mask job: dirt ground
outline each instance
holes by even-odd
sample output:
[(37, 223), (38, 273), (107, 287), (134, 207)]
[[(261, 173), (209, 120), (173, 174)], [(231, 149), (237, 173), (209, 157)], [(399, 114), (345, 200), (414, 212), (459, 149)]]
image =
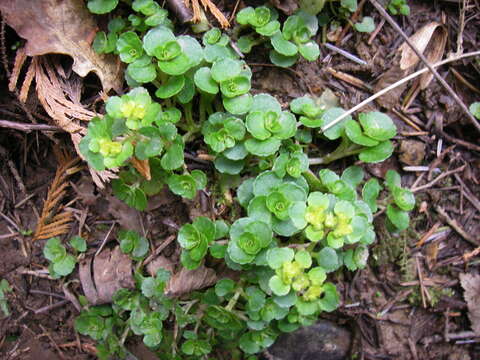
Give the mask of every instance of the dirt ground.
[[(392, 94), (368, 105), (370, 109), (387, 109), (399, 128), (395, 153), (390, 160), (378, 165), (361, 165), (371, 174), (382, 178), (389, 169), (401, 171), (405, 187), (416, 188), (417, 206), (411, 217), (411, 227), (399, 237), (391, 237), (382, 221), (376, 221), (377, 241), (372, 247), (368, 268), (352, 274), (346, 271), (335, 278), (342, 297), (342, 307), (325, 317), (349, 328), (354, 339), (350, 359), (416, 359), (480, 360), (480, 337), (472, 332), (468, 306), (460, 278), (463, 273), (479, 274), (480, 268), (480, 151), (478, 132), (442, 85), (434, 79), (426, 89), (420, 91), (405, 111), (399, 108), (412, 83), (403, 89), (403, 94)], [(0, 359), (95, 359), (95, 342), (77, 334), (73, 328), (73, 322), (78, 313), (69, 295), (83, 295), (76, 272), (69, 283), (49, 279), (46, 261), (42, 253), (45, 240), (32, 240), (43, 205), (59, 164), (53, 149), (62, 148), (73, 156), (71, 138), (61, 132), (26, 131), (0, 127), (0, 279), (6, 279), (14, 291), (6, 294), (10, 315), (0, 319)], [(375, 92), (379, 83), (391, 83), (406, 75), (392, 72), (398, 65), (398, 47), (403, 42), (399, 34), (385, 23), (374, 35), (355, 32), (350, 29), (326, 34), (328, 41), (366, 61), (368, 65), (360, 65), (324, 47), (317, 63), (299, 62), (291, 71), (265, 65), (268, 61), (265, 54), (257, 53), (247, 59), (254, 72), (253, 92), (269, 92), (285, 101), (309, 92), (320, 96), (327, 87), (335, 94), (344, 108), (350, 108)], [(151, 201), (148, 211), (140, 213), (115, 200), (108, 190), (95, 188), (87, 167), (69, 177), (62, 206), (74, 214), (66, 238), (78, 234), (85, 236), (92, 252), (100, 245), (114, 222), (120, 225), (133, 222), (147, 230), (152, 239), (165, 239), (188, 220), (189, 211), (199, 204), (186, 203), (167, 191)], [(469, 4), (464, 29), (460, 27), (461, 1), (410, 1), (411, 16), (398, 18), (402, 28), (408, 36), (432, 21), (442, 23), (448, 39), (444, 57), (456, 51), (460, 35), (464, 53), (480, 49), (480, 2), (464, 1)], [(480, 99), (480, 63), (468, 58), (439, 68), (439, 73), (467, 105)], [(17, 122), (29, 122), (30, 116), (40, 123), (51, 123), (32, 89), (26, 103), (21, 105), (15, 93), (8, 92), (8, 79), (5, 69), (0, 67), (0, 118)], [(11, 67), (15, 54), (9, 47), (20, 40), (10, 28), (4, 32), (7, 43), (5, 66)], [(143, 360), (152, 355), (133, 338), (128, 346)], [(362, 1), (363, 11), (380, 23), (382, 18), (366, 1)], [(90, 93), (97, 91), (98, 81), (90, 75), (83, 84)], [(404, 171), (407, 166), (427, 166), (427, 172)], [(231, 13), (235, 2), (222, 2), (224, 13)], [(164, 252), (167, 257), (178, 250), (173, 242)], [(342, 167), (352, 164), (352, 160), (345, 160)]]

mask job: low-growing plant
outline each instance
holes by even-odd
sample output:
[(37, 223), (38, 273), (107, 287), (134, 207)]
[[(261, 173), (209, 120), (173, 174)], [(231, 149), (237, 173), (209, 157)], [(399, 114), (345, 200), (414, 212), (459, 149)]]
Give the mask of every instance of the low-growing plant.
[(69, 275), (74, 269), (77, 261), (76, 258), (68, 253), (66, 247), (63, 245), (58, 237), (55, 237), (48, 240), (44, 246), (43, 253), (45, 258), (50, 261), (49, 270), (51, 276), (55, 278), (60, 278), (60, 277)]
[[(98, 33), (93, 45), (96, 52), (117, 54), (127, 66), (125, 76), (130, 91), (121, 96), (112, 96), (106, 102), (106, 115), (93, 118), (79, 147), (92, 168), (99, 170), (120, 168), (117, 179), (112, 181), (113, 194), (140, 211), (147, 208), (149, 196), (159, 194), (166, 184), (175, 195), (194, 200), (198, 191), (207, 188), (213, 205), (222, 209), (210, 218), (204, 214), (181, 226), (176, 240), (181, 250), (179, 266), (191, 270), (207, 267), (230, 268), (214, 287), (176, 297), (169, 289), (170, 274), (161, 268), (154, 276), (146, 276), (142, 262), (149, 252), (149, 240), (133, 231), (120, 231), (118, 238), (121, 250), (135, 261), (136, 289), (121, 289), (114, 296), (112, 305), (86, 306), (75, 322), (77, 331), (98, 341), (98, 357), (127, 357), (125, 341), (130, 334), (141, 336), (145, 344), (168, 360), (214, 358), (219, 351), (229, 351), (229, 357), (255, 359), (255, 355), (272, 344), (280, 334), (314, 323), (322, 312), (333, 312), (342, 301), (330, 274), (343, 269), (353, 271), (366, 267), (369, 245), (375, 242), (374, 214), (385, 217), (392, 233), (406, 229), (415, 200), (411, 191), (401, 186), (400, 175), (388, 171), (383, 188), (375, 177), (366, 180), (361, 166), (349, 166), (340, 175), (324, 166), (339, 159), (355, 156), (363, 163), (382, 162), (394, 152), (392, 139), (397, 133), (396, 126), (386, 114), (379, 112), (360, 113), (356, 119), (349, 117), (324, 132), (325, 127), (346, 111), (339, 107), (328, 107), (315, 97), (301, 96), (284, 105), (268, 93), (251, 94), (252, 71), (231, 44), (233, 39), (244, 54), (263, 42), (269, 48), (271, 61), (278, 66), (290, 67), (301, 56), (312, 62), (319, 57), (319, 48), (315, 39), (319, 26), (317, 15), (323, 9), (323, 2), (301, 1), (301, 9), (281, 23), (277, 11), (271, 7), (245, 8), (237, 13), (237, 26), (229, 36), (215, 27), (205, 32), (200, 41), (189, 35), (176, 36), (166, 11), (153, 0), (136, 0), (131, 3), (133, 11), (126, 19), (115, 17), (108, 23), (108, 33)], [(51, 239), (46, 256), (53, 264), (72, 261), (60, 241)], [(108, 12), (117, 5), (113, 0), (90, 0), (88, 6), (95, 13)], [(201, 170), (185, 162), (184, 152), (195, 153), (203, 153)], [(341, 0), (338, 14), (356, 11), (356, 0)], [(356, 27), (358, 31), (370, 31), (374, 22), (366, 16)], [(85, 243), (77, 239), (70, 244), (76, 251), (84, 251)], [(56, 265), (66, 274), (65, 265)], [(323, 151), (333, 145), (333, 152)], [(212, 159), (212, 166), (203, 163)]]
[(11, 287), (7, 280), (3, 279), (0, 282), (0, 309), (3, 313), (5, 317), (9, 316), (10, 315), (10, 311), (8, 306), (8, 302), (6, 296), (7, 293), (12, 292), (12, 288)]

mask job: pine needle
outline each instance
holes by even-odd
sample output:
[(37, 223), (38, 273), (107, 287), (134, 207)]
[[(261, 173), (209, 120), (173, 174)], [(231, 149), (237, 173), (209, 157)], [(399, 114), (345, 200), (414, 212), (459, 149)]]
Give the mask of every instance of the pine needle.
[(73, 219), (73, 214), (67, 211), (63, 211), (63, 207), (61, 203), (66, 193), (68, 185), (67, 178), (79, 171), (84, 167), (78, 165), (79, 157), (73, 158), (65, 152), (58, 150), (55, 153), (59, 164), (55, 176), (49, 189), (47, 195), (33, 238), (33, 242), (40, 239), (47, 239), (53, 237), (62, 235), (68, 232), (70, 228), (70, 224)]

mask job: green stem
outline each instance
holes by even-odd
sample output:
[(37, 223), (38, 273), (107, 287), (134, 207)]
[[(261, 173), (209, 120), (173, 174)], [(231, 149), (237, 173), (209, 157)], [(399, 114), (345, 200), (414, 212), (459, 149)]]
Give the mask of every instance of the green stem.
[(341, 142), (339, 146), (332, 152), (322, 157), (316, 158), (309, 158), (309, 165), (326, 165), (336, 160), (353, 155), (360, 153), (363, 149), (363, 147), (353, 143), (345, 137), (343, 137)]
[(311, 170), (306, 170), (303, 174), (308, 184), (311, 191), (326, 191), (326, 189), (318, 178)]

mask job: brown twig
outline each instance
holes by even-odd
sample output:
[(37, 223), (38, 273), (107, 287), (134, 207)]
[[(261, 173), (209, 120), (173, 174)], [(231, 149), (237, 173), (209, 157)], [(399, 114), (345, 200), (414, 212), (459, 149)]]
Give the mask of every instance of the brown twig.
[(474, 207), (480, 212), (480, 201), (472, 192), (457, 173), (454, 176), (455, 178), (459, 183), (462, 187), (467, 199), (471, 202)]
[(174, 240), (175, 240), (176, 236), (174, 235), (172, 235), (170, 236), (162, 242), (162, 244), (158, 246), (152, 254), (147, 257), (143, 263), (144, 266), (151, 262), (156, 257)]
[(480, 240), (473, 238), (470, 234), (466, 232), (456, 220), (451, 218), (442, 207), (438, 206), (435, 207), (435, 208), (440, 217), (450, 226), (463, 238), (468, 242), (473, 245), (477, 247), (480, 246)]
[[(426, 184), (421, 186), (416, 187), (412, 187), (410, 190), (413, 192), (416, 192), (427, 189), (431, 187), (437, 183), (438, 181), (455, 173), (463, 171), (466, 166), (467, 165), (463, 165), (458, 168), (448, 171), (445, 172), (441, 174), (433, 180)], [(421, 174), (424, 175), (425, 173)]]
[(371, 3), (377, 10), (396, 31), (404, 38), (406, 42), (409, 46), (421, 60), (429, 70), (434, 76), (453, 98), (456, 103), (460, 106), (463, 111), (480, 133), (480, 124), (467, 107), (464, 103), (450, 86), (445, 80), (435, 69), (426, 58), (421, 51), (420, 52), (410, 39), (390, 15), (389, 15), (381, 4), (379, 4), (377, 0), (370, 0)]
[(5, 128), (9, 128), (26, 132), (28, 133), (34, 130), (41, 131), (47, 131), (60, 132), (65, 131), (60, 128), (61, 127), (51, 125), (43, 124), (33, 124), (16, 122), (5, 120), (0, 120), (0, 127)]

